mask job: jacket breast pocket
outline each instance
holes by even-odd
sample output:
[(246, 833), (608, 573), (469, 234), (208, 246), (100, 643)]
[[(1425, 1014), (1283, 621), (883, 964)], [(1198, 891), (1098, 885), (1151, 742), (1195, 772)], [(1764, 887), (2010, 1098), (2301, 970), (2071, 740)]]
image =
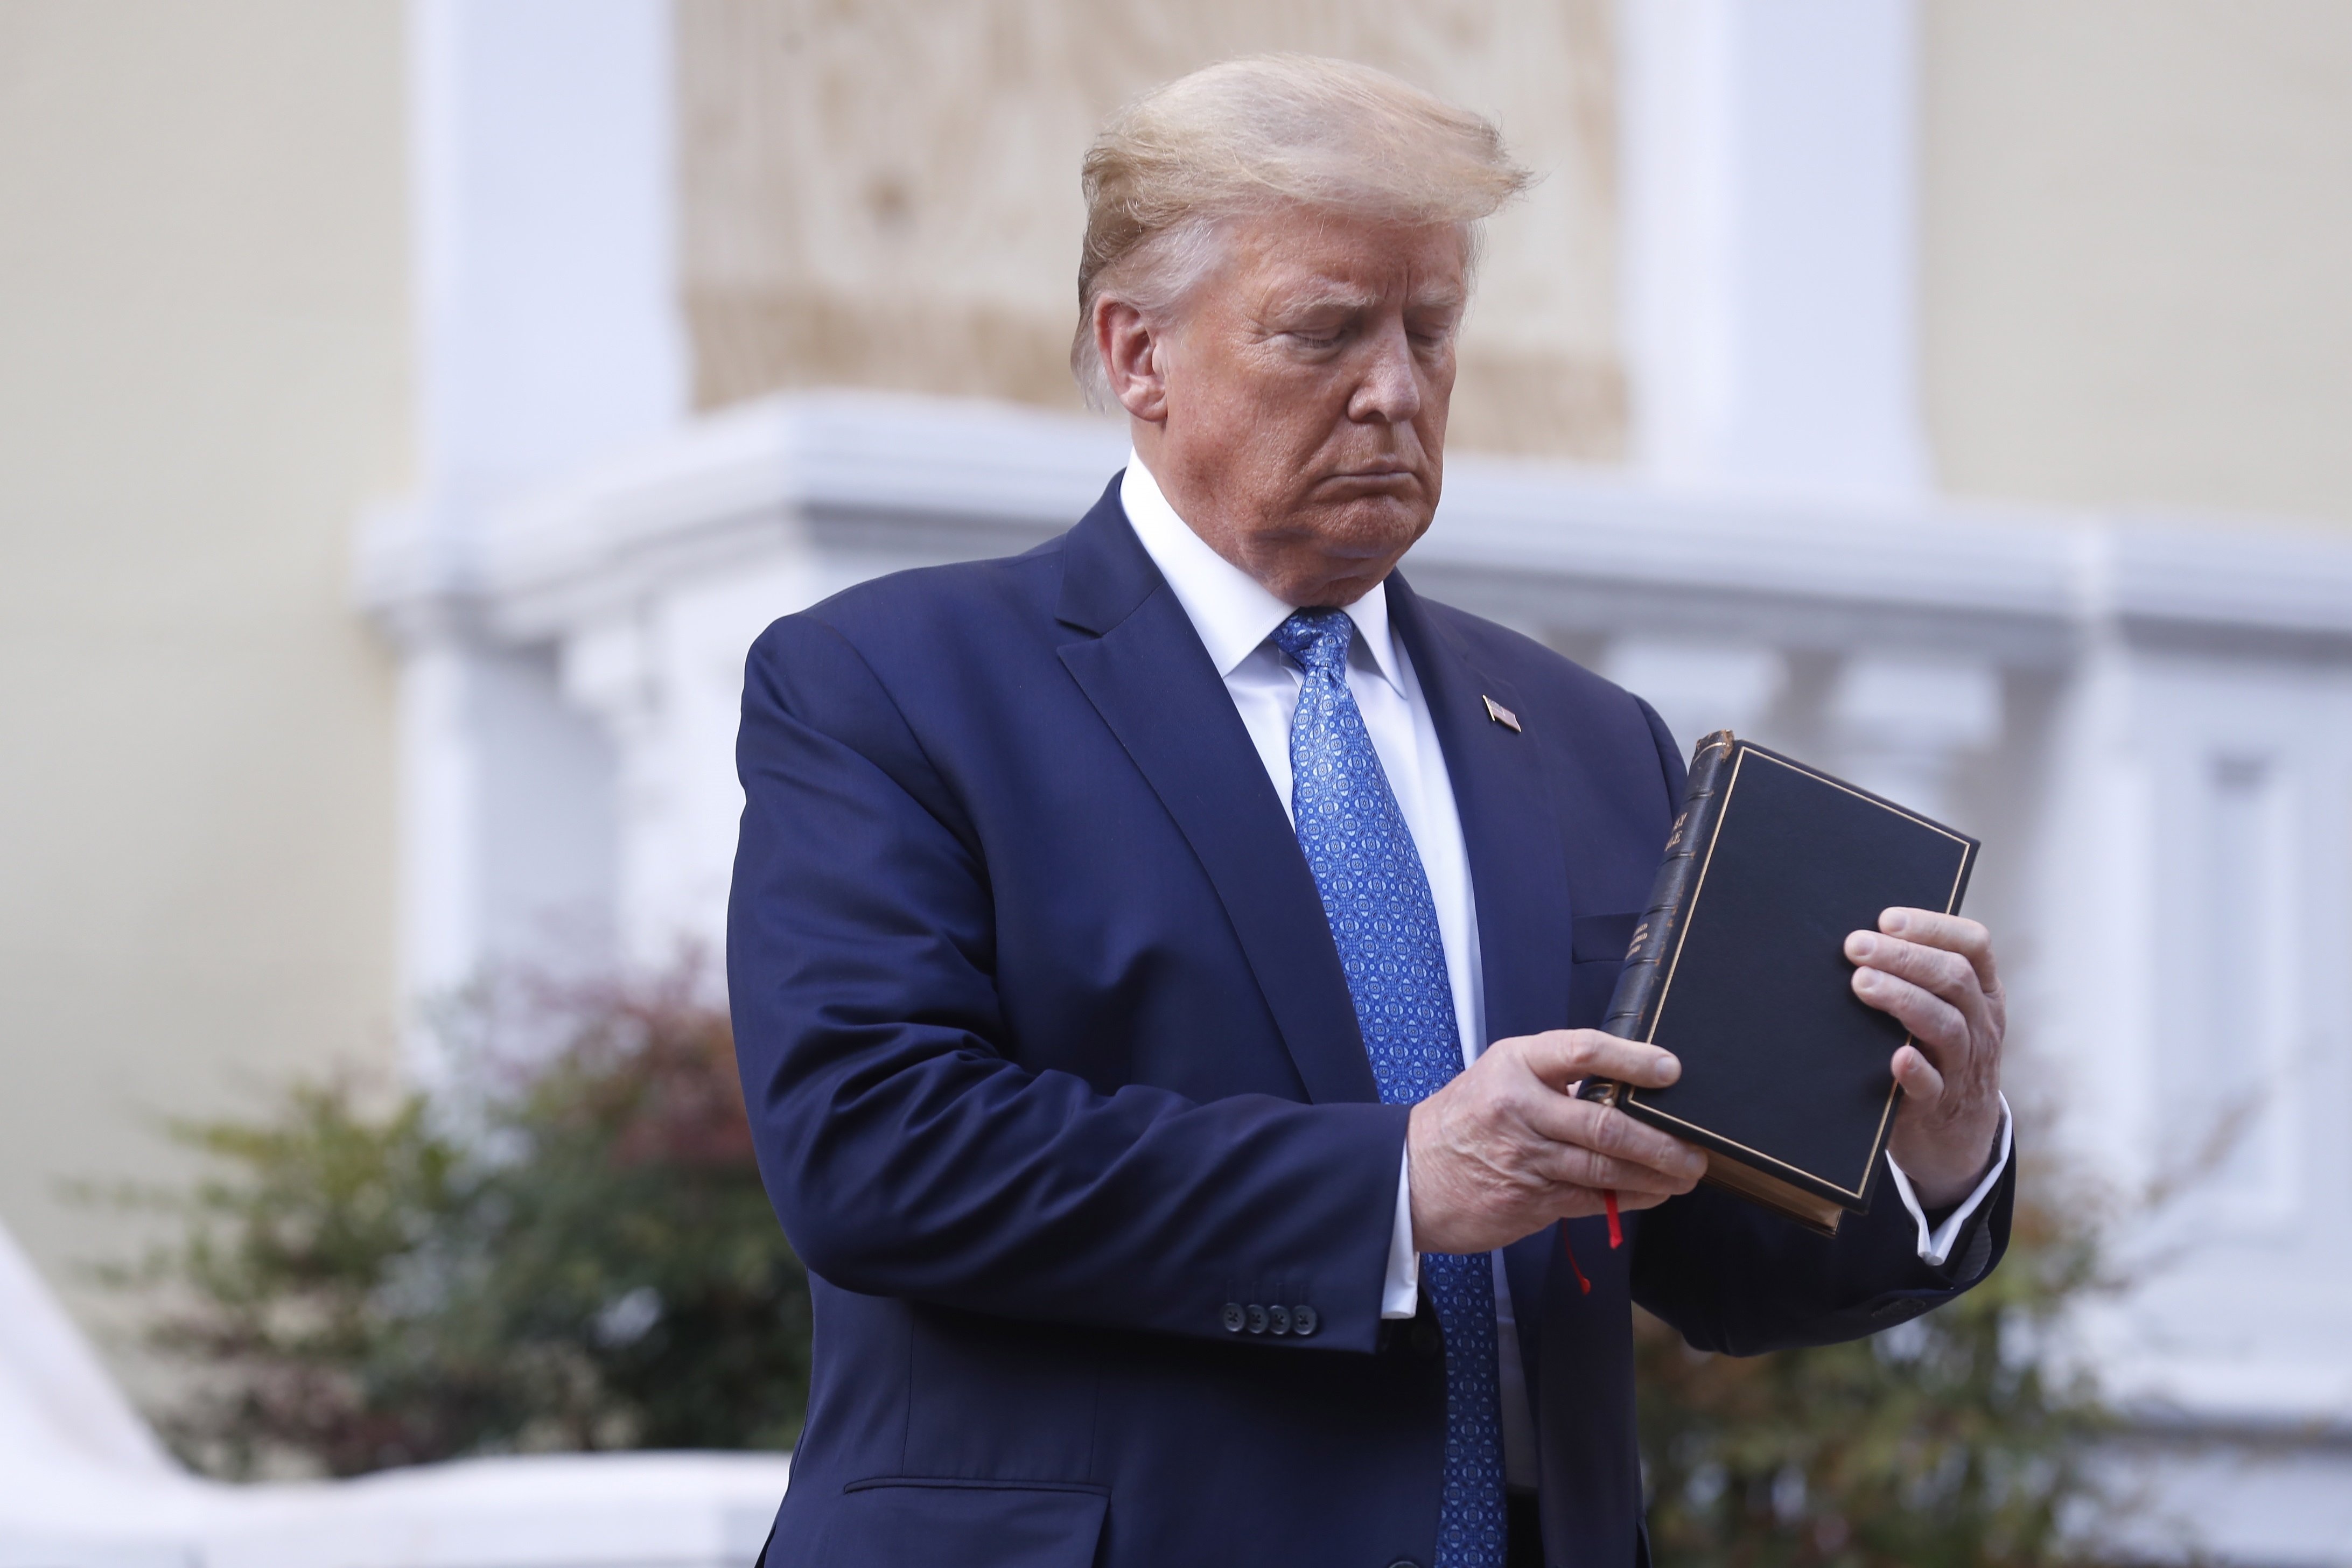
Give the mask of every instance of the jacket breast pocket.
[(1568, 1027), (1596, 1027), (1601, 1023), (1639, 918), (1636, 913), (1582, 915), (1573, 921)]
[(884, 1476), (848, 1484), (803, 1555), (781, 1540), (771, 1547), (770, 1561), (779, 1568), (902, 1568), (916, 1564), (955, 1564), (959, 1568), (1088, 1568), (1094, 1562), (1107, 1514), (1108, 1489), (1075, 1483), (1032, 1483)]

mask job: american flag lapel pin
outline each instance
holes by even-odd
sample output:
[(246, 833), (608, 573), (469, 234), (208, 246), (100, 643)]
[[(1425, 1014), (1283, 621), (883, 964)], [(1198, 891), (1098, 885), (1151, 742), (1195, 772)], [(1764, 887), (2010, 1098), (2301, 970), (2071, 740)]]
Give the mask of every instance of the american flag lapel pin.
[(1515, 733), (1522, 731), (1522, 725), (1514, 712), (1496, 702), (1492, 697), (1481, 695), (1489, 720), (1506, 726)]

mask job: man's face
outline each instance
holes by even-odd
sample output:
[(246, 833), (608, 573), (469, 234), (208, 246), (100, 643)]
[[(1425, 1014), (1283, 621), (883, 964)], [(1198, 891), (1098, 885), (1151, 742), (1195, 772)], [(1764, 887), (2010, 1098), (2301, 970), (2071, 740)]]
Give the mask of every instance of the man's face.
[(1220, 265), (1194, 289), (1182, 321), (1153, 336), (1150, 352), (1129, 356), (1145, 370), (1141, 393), (1113, 362), (1113, 382), (1134, 418), (1139, 451), (1179, 512), (1220, 553), (1293, 605), (1349, 605), (1378, 584), (1429, 525), (1441, 492), (1443, 443), (1466, 289), (1464, 235), (1453, 225), (1410, 227), (1300, 207), (1235, 224)]

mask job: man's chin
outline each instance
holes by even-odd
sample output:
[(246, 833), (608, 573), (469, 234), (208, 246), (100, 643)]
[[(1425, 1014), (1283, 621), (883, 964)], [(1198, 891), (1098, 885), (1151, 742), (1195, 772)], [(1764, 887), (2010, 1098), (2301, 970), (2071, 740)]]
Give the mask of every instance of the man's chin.
[(1355, 530), (1339, 538), (1328, 528), (1318, 530), (1311, 543), (1295, 539), (1290, 548), (1269, 553), (1251, 574), (1293, 605), (1349, 605), (1381, 583), (1419, 533), (1418, 527), (1408, 526)]
[(1409, 499), (1390, 495), (1369, 495), (1311, 506), (1311, 534), (1325, 554), (1337, 560), (1373, 563), (1393, 556), (1415, 542), (1429, 525), (1433, 510), (1416, 495)]

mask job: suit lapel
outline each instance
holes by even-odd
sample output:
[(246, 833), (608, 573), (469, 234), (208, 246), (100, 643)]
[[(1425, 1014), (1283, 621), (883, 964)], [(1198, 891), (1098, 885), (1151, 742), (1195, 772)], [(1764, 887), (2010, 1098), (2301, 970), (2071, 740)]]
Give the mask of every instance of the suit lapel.
[(1489, 1041), (1560, 1026), (1565, 1016), (1571, 916), (1556, 790), (1549, 784), (1538, 739), (1489, 717), (1486, 698), (1521, 716), (1524, 726), (1541, 722), (1505, 676), (1473, 665), (1460, 639), (1423, 605), (1400, 575), (1391, 575), (1390, 616), (1410, 656), (1440, 741), (1466, 846), (1478, 921), (1486, 1035)]
[(1066, 540), (1058, 619), (1088, 635), (1061, 646), (1060, 659), (1175, 820), (1217, 892), (1311, 1100), (1377, 1101), (1379, 1096), (1320, 899), (1289, 823), (1228, 693), (1178, 600), (1161, 578), (1117, 503), (1117, 481)]

